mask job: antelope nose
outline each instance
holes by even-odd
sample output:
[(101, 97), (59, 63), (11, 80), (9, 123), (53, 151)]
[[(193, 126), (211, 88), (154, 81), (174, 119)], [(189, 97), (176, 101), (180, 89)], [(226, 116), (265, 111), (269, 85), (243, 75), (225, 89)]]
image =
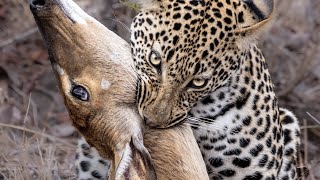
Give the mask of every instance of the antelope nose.
[(33, 9), (38, 9), (44, 7), (46, 3), (46, 0), (30, 0), (30, 7)]

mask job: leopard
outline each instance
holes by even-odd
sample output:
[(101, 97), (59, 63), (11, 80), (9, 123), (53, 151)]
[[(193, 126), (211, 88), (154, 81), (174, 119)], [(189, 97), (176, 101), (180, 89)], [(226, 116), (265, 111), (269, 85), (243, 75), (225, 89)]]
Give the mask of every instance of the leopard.
[(210, 179), (297, 179), (297, 155), (300, 142), (300, 131), (297, 118), (289, 111), (279, 107), (278, 102), (266, 61), (262, 52), (258, 47), (258, 38), (271, 26), (275, 3), (271, 0), (144, 0), (142, 4), (142, 10), (133, 20), (131, 27), (131, 49), (137, 72), (139, 78), (137, 84), (137, 104), (139, 113), (147, 125), (154, 128), (168, 128), (184, 123), (188, 123), (193, 126), (194, 135), (197, 141), (205, 162)]
[(292, 112), (279, 106), (278, 101), (264, 55), (258, 47), (258, 39), (271, 24), (275, 6), (273, 0), (140, 0), (141, 10), (134, 18), (131, 27), (131, 51), (138, 76), (136, 100), (139, 113), (147, 125), (153, 128), (169, 128), (184, 123), (190, 124), (193, 128), (193, 132), (204, 159), (209, 177), (213, 180), (226, 179), (241, 179), (245, 180), (256, 179), (279, 179), (283, 180), (297, 179), (297, 156), (300, 144), (300, 130), (298, 120)]
[(99, 179), (104, 180), (108, 180), (108, 174), (111, 163), (107, 160), (103, 159), (95, 147), (89, 145), (87, 141), (82, 136), (78, 141), (75, 158), (75, 168), (77, 179), (82, 180), (90, 180), (88, 179), (97, 180)]

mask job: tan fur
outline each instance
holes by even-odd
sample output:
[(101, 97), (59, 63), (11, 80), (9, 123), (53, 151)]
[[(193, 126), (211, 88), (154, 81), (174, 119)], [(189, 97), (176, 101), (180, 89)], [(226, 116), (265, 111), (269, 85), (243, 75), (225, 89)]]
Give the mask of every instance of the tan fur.
[[(155, 179), (149, 153), (143, 146), (143, 124), (137, 112), (135, 102), (135, 73), (129, 47), (126, 42), (75, 6), (72, 1), (54, 0), (47, 0), (44, 7), (36, 7), (32, 8), (37, 24), (48, 46), (50, 59), (56, 74), (65, 103), (74, 125), (84, 136), (89, 144), (97, 148), (102, 157), (109, 159), (113, 163), (110, 172), (110, 179), (126, 179), (126, 175), (131, 179)], [(182, 126), (175, 129), (161, 130), (146, 130), (144, 139), (146, 146), (151, 152), (152, 160), (155, 165), (159, 179), (208, 179), (205, 166), (191, 130), (189, 126)], [(86, 88), (89, 93), (89, 101), (81, 101), (72, 96), (70, 92), (75, 83)], [(102, 86), (107, 81), (110, 85)], [(68, 4), (73, 4), (69, 7), (64, 7)], [(124, 157), (129, 152), (130, 156)]]
[(175, 180), (200, 180), (209, 179), (207, 174), (205, 165), (203, 164), (203, 160), (198, 148), (196, 148), (197, 144), (193, 135), (191, 128), (187, 125), (182, 125), (173, 128), (165, 129), (151, 129), (147, 130), (144, 137), (145, 145), (149, 151), (152, 157), (153, 162), (159, 179), (168, 180), (170, 179)]

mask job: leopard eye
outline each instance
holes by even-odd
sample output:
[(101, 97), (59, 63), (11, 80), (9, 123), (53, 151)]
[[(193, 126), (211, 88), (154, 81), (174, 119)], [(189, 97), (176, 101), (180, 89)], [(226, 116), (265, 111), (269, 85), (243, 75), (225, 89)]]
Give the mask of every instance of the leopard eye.
[(84, 101), (88, 101), (89, 99), (89, 94), (85, 87), (84, 87), (80, 85), (74, 85), (72, 88), (71, 92), (72, 96), (78, 99), (79, 100)]
[(187, 86), (187, 87), (192, 88), (198, 89), (201, 88), (205, 87), (208, 82), (208, 79), (200, 78), (196, 78), (192, 80)]
[(149, 60), (152, 65), (156, 67), (160, 67), (161, 61), (161, 59), (159, 53), (158, 53), (155, 51), (151, 51), (150, 55)]
[(206, 80), (204, 79), (195, 79), (191, 82), (196, 86), (199, 87), (204, 85)]

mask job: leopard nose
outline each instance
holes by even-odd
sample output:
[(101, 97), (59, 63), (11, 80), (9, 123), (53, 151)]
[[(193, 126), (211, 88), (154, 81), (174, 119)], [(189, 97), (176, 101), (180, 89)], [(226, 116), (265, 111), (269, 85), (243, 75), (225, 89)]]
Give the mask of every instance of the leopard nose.
[(30, 7), (33, 9), (38, 9), (43, 8), (46, 4), (46, 0), (30, 0)]

